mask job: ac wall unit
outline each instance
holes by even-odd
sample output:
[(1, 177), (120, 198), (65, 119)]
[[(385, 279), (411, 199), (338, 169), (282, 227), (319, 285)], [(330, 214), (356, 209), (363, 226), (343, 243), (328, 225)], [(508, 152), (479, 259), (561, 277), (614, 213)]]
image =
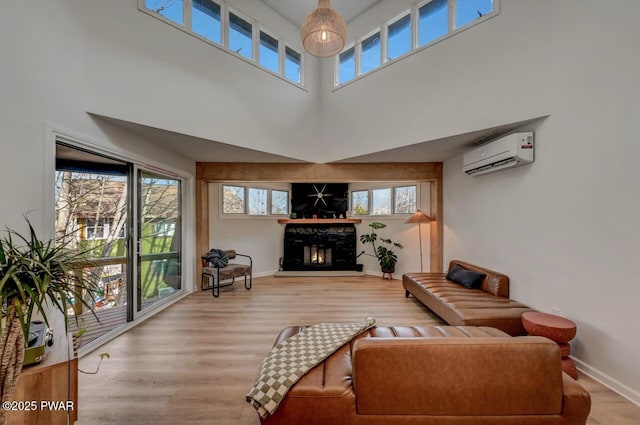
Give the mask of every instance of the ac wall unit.
[(483, 145), (463, 155), (463, 171), (468, 175), (479, 175), (532, 163), (534, 162), (534, 132), (524, 132), (511, 134)]

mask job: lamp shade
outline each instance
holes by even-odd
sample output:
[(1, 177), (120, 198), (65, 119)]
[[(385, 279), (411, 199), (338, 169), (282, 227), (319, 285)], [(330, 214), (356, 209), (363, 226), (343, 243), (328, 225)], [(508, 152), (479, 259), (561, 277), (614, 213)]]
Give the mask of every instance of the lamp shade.
[(414, 214), (405, 221), (406, 224), (425, 223), (434, 221), (435, 220), (418, 209)]
[(303, 45), (306, 51), (312, 55), (318, 57), (329, 57), (338, 54), (344, 47), (346, 41), (347, 33), (346, 24), (344, 20), (335, 10), (331, 9), (329, 0), (319, 0), (318, 4), (318, 8), (308, 15), (302, 25), (301, 30), (301, 37)]

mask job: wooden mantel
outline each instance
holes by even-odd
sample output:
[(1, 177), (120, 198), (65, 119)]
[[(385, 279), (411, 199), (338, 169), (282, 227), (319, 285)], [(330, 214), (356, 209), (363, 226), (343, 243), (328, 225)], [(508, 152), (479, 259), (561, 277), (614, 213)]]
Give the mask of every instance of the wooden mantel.
[(334, 218), (326, 219), (283, 219), (285, 218), (277, 220), (279, 224), (359, 224), (363, 221), (360, 219), (332, 219)]

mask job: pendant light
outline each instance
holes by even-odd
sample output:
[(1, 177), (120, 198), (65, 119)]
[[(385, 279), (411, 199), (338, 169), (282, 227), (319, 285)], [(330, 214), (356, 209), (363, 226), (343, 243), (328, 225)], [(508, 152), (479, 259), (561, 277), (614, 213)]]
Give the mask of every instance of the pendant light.
[(303, 45), (306, 51), (312, 55), (318, 57), (328, 57), (333, 56), (341, 52), (345, 45), (347, 34), (346, 24), (344, 20), (336, 11), (331, 8), (329, 0), (318, 0), (318, 8), (307, 16), (301, 28), (301, 37)]

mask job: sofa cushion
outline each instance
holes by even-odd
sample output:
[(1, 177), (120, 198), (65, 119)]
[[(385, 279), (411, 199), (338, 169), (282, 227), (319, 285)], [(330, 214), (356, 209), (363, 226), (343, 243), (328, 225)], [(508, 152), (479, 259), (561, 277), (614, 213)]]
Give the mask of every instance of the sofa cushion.
[(447, 274), (446, 277), (447, 279), (460, 284), (465, 287), (469, 289), (479, 289), (481, 286), (486, 274), (466, 269), (457, 263)]

